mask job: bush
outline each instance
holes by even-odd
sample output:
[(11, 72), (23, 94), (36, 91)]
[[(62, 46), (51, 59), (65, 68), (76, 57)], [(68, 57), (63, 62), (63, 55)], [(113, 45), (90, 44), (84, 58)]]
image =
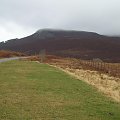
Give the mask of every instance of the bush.
[(24, 53), (16, 52), (12, 51), (0, 50), (0, 58), (6, 58), (18, 56), (25, 56), (25, 54)]

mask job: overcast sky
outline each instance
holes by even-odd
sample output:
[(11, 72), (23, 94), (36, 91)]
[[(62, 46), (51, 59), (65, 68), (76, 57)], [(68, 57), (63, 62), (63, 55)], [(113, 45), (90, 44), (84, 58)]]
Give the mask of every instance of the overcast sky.
[(2, 41), (14, 38), (20, 38), (29, 35), (33, 33), (39, 29), (46, 28), (69, 29), (79, 30), (90, 31), (94, 31), (101, 34), (112, 35), (119, 35), (120, 37), (120, 0), (0, 0), (0, 41)]

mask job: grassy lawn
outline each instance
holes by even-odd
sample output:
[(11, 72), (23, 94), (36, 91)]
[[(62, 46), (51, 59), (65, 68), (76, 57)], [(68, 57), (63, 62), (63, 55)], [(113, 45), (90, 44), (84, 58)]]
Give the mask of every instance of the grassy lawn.
[(79, 80), (73, 78), (65, 73), (61, 71), (44, 64), (39, 64), (34, 62), (20, 61), (12, 61), (4, 63), (0, 63), (0, 120), (120, 120), (120, 104), (112, 101), (101, 93), (97, 92), (97, 90), (89, 85)]

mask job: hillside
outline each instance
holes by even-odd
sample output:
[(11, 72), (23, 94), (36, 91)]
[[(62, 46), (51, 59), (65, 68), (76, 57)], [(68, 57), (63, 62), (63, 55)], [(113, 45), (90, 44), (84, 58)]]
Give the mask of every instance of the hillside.
[(120, 61), (120, 37), (111, 37), (100, 35), (96, 33), (91, 32), (79, 31), (70, 31), (60, 30), (46, 29), (42, 29), (40, 30), (39, 30), (33, 34), (24, 38), (20, 39), (15, 39), (9, 40), (4, 43), (5, 42), (0, 43), (0, 49), (11, 50), (29, 53), (30, 54), (35, 54), (40, 52), (40, 50), (45, 49), (46, 49), (47, 53), (70, 57), (74, 57), (78, 58), (87, 59), (99, 58), (103, 60), (116, 62)]

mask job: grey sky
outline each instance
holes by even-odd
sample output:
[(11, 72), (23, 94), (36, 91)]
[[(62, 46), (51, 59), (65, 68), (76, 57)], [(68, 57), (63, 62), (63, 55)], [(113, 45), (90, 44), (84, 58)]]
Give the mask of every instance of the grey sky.
[(92, 31), (93, 31), (97, 32), (101, 34), (112, 35), (120, 35), (120, 0), (0, 0), (0, 41), (3, 41), (9, 39), (23, 37), (29, 35), (33, 33), (39, 29), (46, 28), (69, 29)]

